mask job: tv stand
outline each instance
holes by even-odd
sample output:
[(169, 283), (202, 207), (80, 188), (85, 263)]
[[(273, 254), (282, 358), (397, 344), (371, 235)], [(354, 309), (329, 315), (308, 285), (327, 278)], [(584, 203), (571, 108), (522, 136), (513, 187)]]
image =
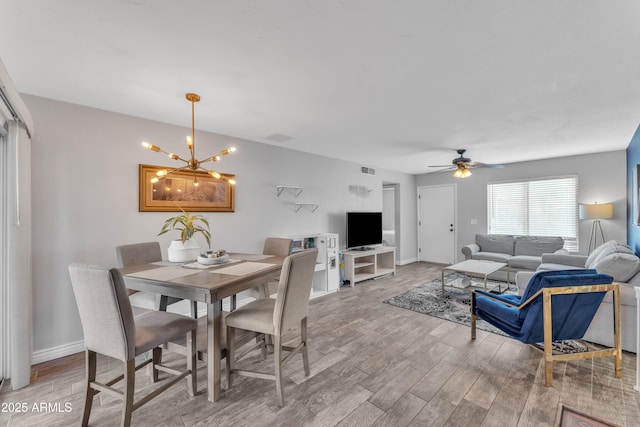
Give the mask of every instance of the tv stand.
[(358, 282), (391, 274), (395, 274), (395, 247), (382, 246), (378, 247), (360, 248), (343, 252), (345, 267), (345, 279), (349, 281), (351, 287), (354, 287), (356, 282)]
[(350, 249), (348, 250), (357, 251), (368, 251), (376, 249), (377, 248), (372, 247), (368, 247), (365, 246), (361, 247)]

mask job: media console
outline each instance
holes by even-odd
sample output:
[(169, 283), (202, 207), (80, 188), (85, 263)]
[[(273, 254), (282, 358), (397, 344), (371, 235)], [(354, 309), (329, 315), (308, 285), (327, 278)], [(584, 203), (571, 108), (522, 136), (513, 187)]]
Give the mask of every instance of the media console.
[(374, 278), (395, 273), (395, 247), (380, 246), (382, 247), (374, 247), (369, 250), (364, 251), (360, 250), (349, 250), (343, 252), (345, 267), (345, 279), (349, 281), (351, 287), (354, 287), (355, 283)]

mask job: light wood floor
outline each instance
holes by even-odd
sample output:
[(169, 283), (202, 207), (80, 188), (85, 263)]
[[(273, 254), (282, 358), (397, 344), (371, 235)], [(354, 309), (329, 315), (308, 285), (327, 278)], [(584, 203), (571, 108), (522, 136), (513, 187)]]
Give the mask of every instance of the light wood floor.
[[(310, 309), (309, 336), (311, 376), (305, 378), (300, 357), (296, 356), (285, 368), (285, 394), (288, 404), (283, 408), (277, 407), (274, 384), (270, 381), (239, 377), (219, 402), (211, 403), (206, 400), (204, 363), (199, 365), (199, 395), (190, 400), (186, 391), (186, 383), (177, 385), (133, 414), (133, 425), (144, 426), (332, 426), (440, 426), (553, 426), (559, 404), (564, 404), (623, 426), (640, 425), (639, 393), (634, 391), (636, 355), (631, 353), (623, 354), (623, 379), (614, 379), (612, 359), (598, 359), (555, 364), (554, 387), (548, 388), (543, 385), (544, 372), (541, 353), (516, 341), (479, 330), (477, 340), (472, 343), (468, 327), (381, 303), (386, 299), (437, 277), (441, 268), (421, 262), (398, 268), (397, 275), (367, 282), (312, 301)], [(83, 353), (34, 366), (31, 386), (9, 393), (6, 384), (0, 392), (1, 404), (25, 404), (27, 412), (10, 413), (4, 405), (0, 414), (0, 423), (11, 426), (56, 425), (78, 425), (82, 410), (84, 364)], [(96, 397), (90, 425), (118, 425), (121, 405), (109, 396)], [(111, 373), (119, 366), (113, 359), (101, 358), (98, 373)], [(137, 389), (143, 393), (151, 387), (148, 377), (142, 369), (137, 375)], [(256, 356), (246, 360), (271, 372), (272, 364)], [(168, 354), (167, 359), (182, 363), (183, 359)]]

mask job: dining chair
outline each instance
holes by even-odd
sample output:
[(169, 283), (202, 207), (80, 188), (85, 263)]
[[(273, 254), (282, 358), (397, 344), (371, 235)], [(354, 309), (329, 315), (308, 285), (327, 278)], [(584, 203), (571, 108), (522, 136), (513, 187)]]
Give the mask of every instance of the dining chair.
[[(275, 300), (271, 298), (261, 298), (247, 304), (228, 314), (225, 320), (227, 327), (227, 384), (231, 389), (233, 376), (238, 375), (274, 380), (276, 384), (276, 391), (280, 406), (284, 406), (285, 402), (282, 384), (282, 372), (283, 364), (289, 361), (298, 352), (302, 353), (304, 371), (305, 375), (309, 376), (309, 365), (307, 347), (307, 321), (309, 301), (316, 261), (318, 253), (318, 249), (309, 249), (289, 256), (284, 260)], [(260, 334), (263, 340), (262, 346), (268, 345), (273, 348), (274, 362), (274, 375), (240, 369), (236, 369), (236, 334), (238, 330), (254, 331)], [(282, 338), (285, 333), (297, 327), (300, 327), (300, 342), (296, 347), (282, 346)], [(266, 344), (266, 337), (271, 337), (273, 344)], [(287, 356), (282, 358), (283, 350), (288, 352)]]
[[(472, 291), (471, 310), (471, 338), (476, 339), (476, 319), (482, 319), (511, 337), (527, 344), (544, 343), (545, 385), (551, 387), (553, 376), (553, 362), (600, 357), (613, 356), (615, 377), (620, 378), (622, 374), (622, 354), (620, 328), (620, 293), (619, 286), (611, 276), (591, 270), (555, 270), (538, 272), (532, 276), (522, 296), (512, 295), (497, 295), (481, 290)], [(582, 339), (607, 292), (612, 292), (614, 309), (611, 331), (614, 343), (614, 347), (571, 354), (554, 354), (553, 341)]]
[[(265, 239), (262, 255), (269, 255), (285, 257), (291, 254), (293, 243), (293, 239), (269, 237)], [(245, 291), (248, 296), (256, 299), (269, 297), (277, 292), (278, 281), (272, 281), (265, 284), (249, 289)]]
[[(188, 394), (193, 397), (197, 391), (196, 364), (196, 320), (179, 314), (156, 311), (149, 311), (134, 317), (122, 275), (117, 269), (108, 269), (92, 265), (70, 264), (69, 271), (72, 285), (83, 329), (86, 361), (86, 389), (81, 426), (88, 425), (94, 396), (101, 391), (124, 401), (121, 419), (121, 426), (129, 426), (133, 412), (181, 380), (187, 378)], [(158, 363), (162, 351), (160, 345), (183, 335), (187, 343), (187, 370), (180, 371)], [(174, 375), (173, 379), (151, 391), (139, 400), (134, 401), (135, 387), (135, 371), (150, 363), (152, 364), (152, 378), (154, 383), (159, 371)], [(124, 362), (124, 374), (105, 382), (96, 382), (97, 360), (98, 353)], [(136, 357), (143, 354), (151, 349), (154, 356), (136, 367)], [(124, 390), (120, 391), (111, 386), (123, 379), (125, 383)]]
[[(120, 267), (124, 267), (134, 265), (147, 264), (162, 261), (162, 256), (160, 243), (155, 241), (116, 246), (116, 251), (118, 263)], [(173, 304), (183, 299), (161, 295), (154, 295), (144, 292), (129, 290), (132, 306), (163, 311), (167, 311), (168, 307)], [(192, 317), (197, 318), (197, 304), (191, 301), (190, 308)]]

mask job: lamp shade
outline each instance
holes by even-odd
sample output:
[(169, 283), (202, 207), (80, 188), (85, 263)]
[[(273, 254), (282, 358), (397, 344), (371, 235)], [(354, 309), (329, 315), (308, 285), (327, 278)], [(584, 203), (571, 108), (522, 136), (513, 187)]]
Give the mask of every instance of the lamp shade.
[(583, 204), (579, 205), (579, 219), (609, 219), (613, 218), (613, 205), (608, 203), (602, 204), (595, 203), (593, 204)]

